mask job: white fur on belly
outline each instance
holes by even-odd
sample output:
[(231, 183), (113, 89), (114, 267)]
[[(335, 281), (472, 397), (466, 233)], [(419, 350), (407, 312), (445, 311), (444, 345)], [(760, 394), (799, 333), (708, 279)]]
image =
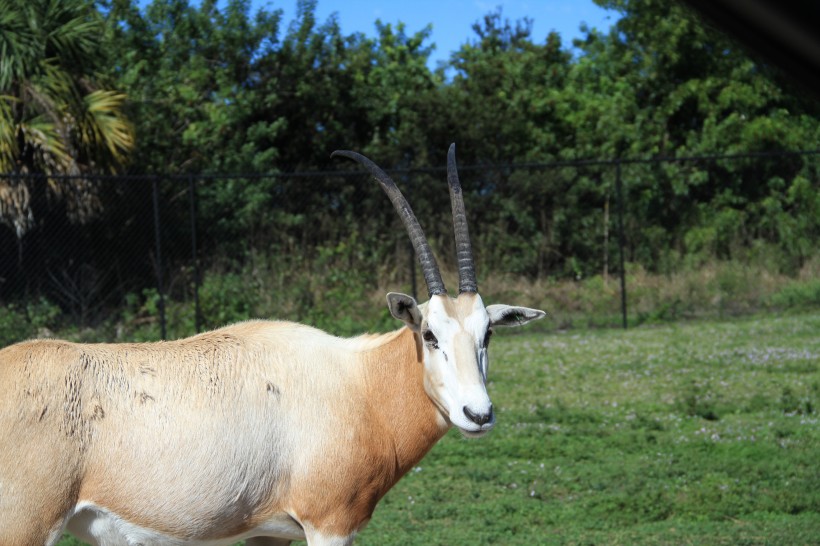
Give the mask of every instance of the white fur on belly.
[(305, 540), (305, 534), (301, 526), (289, 516), (284, 514), (272, 518), (256, 528), (235, 537), (210, 540), (187, 540), (167, 535), (129, 522), (111, 511), (92, 503), (82, 502), (77, 507), (67, 526), (68, 531), (85, 541), (102, 546), (116, 545), (167, 546), (229, 546), (243, 539), (258, 536), (278, 537), (293, 540)]

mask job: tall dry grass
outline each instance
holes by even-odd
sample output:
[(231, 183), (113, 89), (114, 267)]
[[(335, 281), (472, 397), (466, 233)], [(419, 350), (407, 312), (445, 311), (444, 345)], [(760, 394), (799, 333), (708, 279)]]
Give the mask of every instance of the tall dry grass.
[[(772, 310), (780, 311), (797, 307), (820, 306), (820, 256), (805, 264), (796, 277), (773, 272), (762, 266), (730, 262), (710, 262), (700, 267), (667, 274), (653, 274), (634, 264), (627, 266), (626, 286), (628, 319), (630, 324), (711, 317), (726, 317)], [(621, 297), (620, 278), (611, 276), (605, 279), (601, 276), (577, 280), (531, 280), (499, 275), (482, 279), (481, 290), (485, 302), (503, 301), (541, 308), (550, 312), (552, 328), (620, 326), (621, 322)]]

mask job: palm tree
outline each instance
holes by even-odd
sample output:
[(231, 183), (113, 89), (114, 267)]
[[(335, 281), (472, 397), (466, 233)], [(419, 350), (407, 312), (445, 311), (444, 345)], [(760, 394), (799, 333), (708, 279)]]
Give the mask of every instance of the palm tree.
[(52, 198), (62, 199), (71, 220), (82, 222), (92, 218), (99, 209), (98, 185), (87, 175), (104, 172), (112, 172), (124, 164), (134, 145), (134, 132), (123, 111), (126, 95), (100, 85), (96, 71), (102, 60), (103, 19), (92, 3), (86, 0), (0, 0), (0, 221), (11, 226), (21, 238), (33, 225), (32, 194), (40, 190)]

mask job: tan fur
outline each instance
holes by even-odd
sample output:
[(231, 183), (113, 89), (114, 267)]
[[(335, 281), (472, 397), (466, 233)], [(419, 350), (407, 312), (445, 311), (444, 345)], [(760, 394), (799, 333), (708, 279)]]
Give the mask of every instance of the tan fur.
[(334, 461), (339, 460), (338, 453), (348, 453), (349, 460), (323, 466), (318, 473), (316, 468), (304, 467), (294, 477), (305, 485), (292, 499), (295, 511), (303, 515), (304, 520), (333, 534), (346, 535), (368, 520), (379, 499), (411, 468), (419, 461), (446, 430), (446, 426), (424, 391), (420, 356), (413, 333), (405, 329), (397, 335), (389, 336), (390, 342), (368, 353), (362, 361), (362, 386), (368, 395), (343, 408), (344, 427), (349, 427), (341, 437), (326, 436), (327, 443), (321, 447), (323, 455)]
[(422, 458), (449, 426), (425, 393), (421, 350), (417, 336), (407, 328), (389, 334), (343, 340), (299, 324), (260, 321), (239, 324), (183, 340), (150, 344), (77, 344), (60, 341), (29, 341), (0, 350), (0, 545), (44, 544), (78, 503), (94, 503), (131, 522), (185, 540), (236, 536), (282, 513), (327, 535), (348, 536), (368, 521), (378, 500)]

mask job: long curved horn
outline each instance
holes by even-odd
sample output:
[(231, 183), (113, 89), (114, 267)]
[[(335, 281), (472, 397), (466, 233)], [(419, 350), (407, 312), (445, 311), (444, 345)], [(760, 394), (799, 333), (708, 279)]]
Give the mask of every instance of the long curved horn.
[(447, 175), (450, 193), (456, 244), (457, 260), (459, 275), (459, 293), (477, 293), (478, 291), (475, 268), (467, 223), (462, 191), (458, 176), (455, 157), (455, 142), (449, 147), (447, 162)]
[(364, 166), (379, 183), (390, 199), (399, 215), (407, 231), (419, 260), (428, 289), (428, 296), (438, 295), (446, 293), (446, 289), (442, 280), (437, 263), (421, 227), (409, 204), (396, 185), (385, 172), (369, 159), (355, 152), (344, 150), (337, 150), (332, 153), (330, 157), (342, 156), (352, 159)]

